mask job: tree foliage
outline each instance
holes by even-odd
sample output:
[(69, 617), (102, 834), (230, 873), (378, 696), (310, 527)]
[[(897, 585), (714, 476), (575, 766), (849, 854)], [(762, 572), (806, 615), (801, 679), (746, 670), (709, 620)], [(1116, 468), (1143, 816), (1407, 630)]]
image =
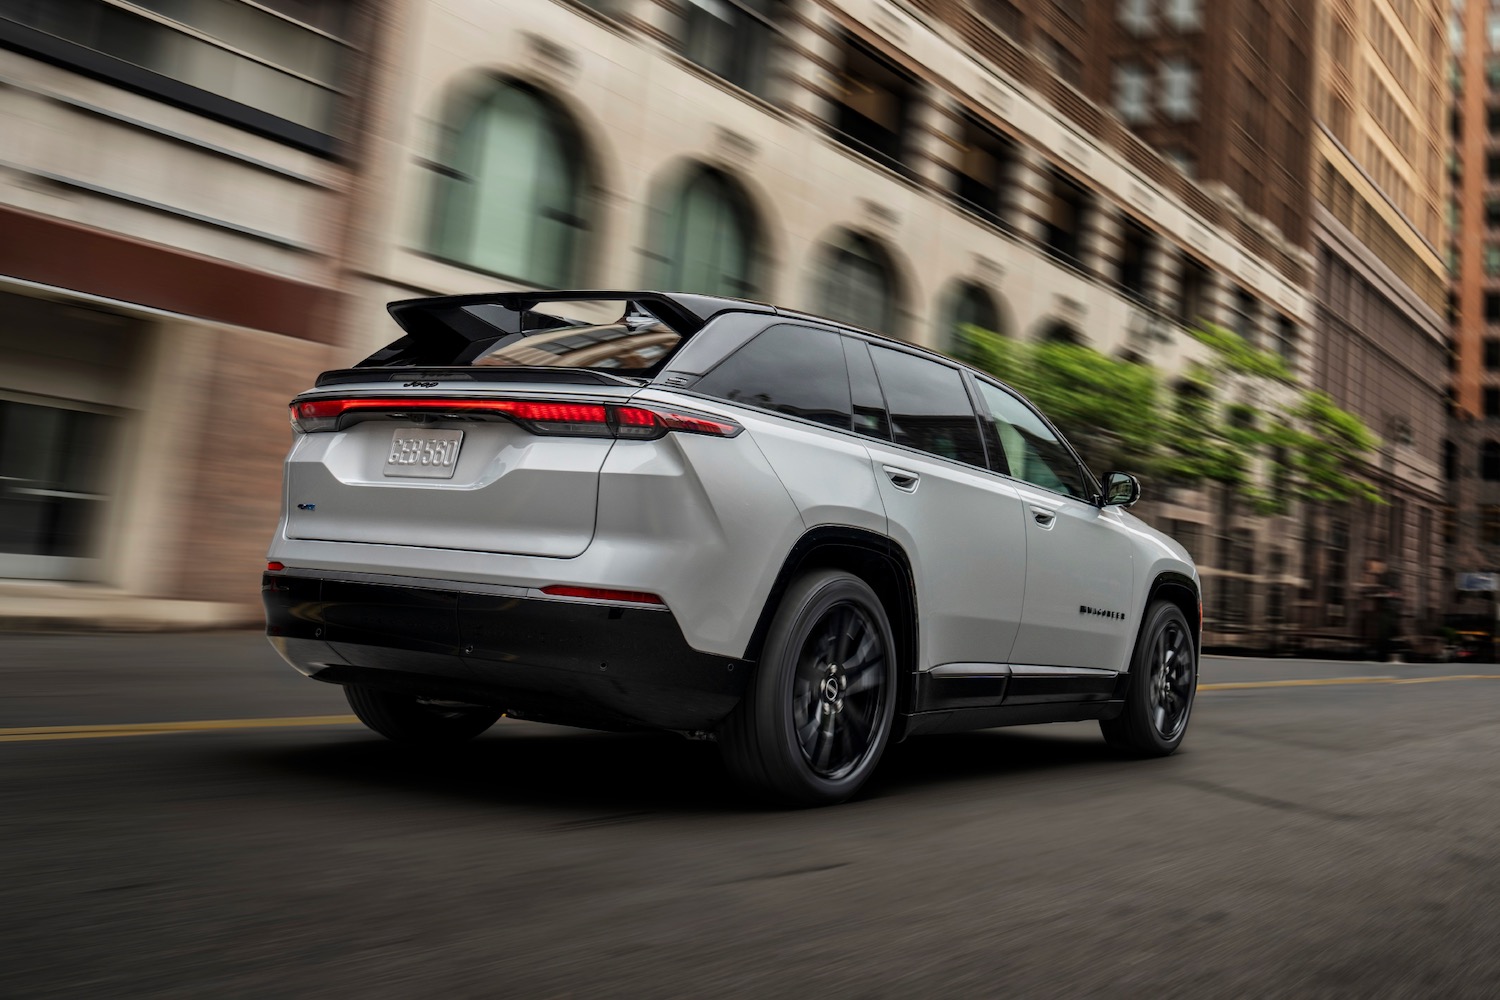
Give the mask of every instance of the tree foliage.
[(1360, 471), (1380, 442), (1358, 417), (1338, 407), (1327, 394), (1317, 390), (1295, 393), (1292, 404), (1266, 408), (1226, 398), (1230, 382), (1252, 388), (1266, 380), (1290, 385), (1294, 378), (1279, 355), (1253, 347), (1232, 331), (1211, 325), (1192, 334), (1213, 351), (1210, 363), (1189, 365), (1170, 391), (1164, 391), (1160, 374), (1148, 365), (1112, 358), (1084, 345), (1018, 342), (972, 326), (959, 331), (959, 357), (1022, 391), (1050, 417), (1097, 474), (1117, 470), (1184, 485), (1221, 483), (1262, 513), (1282, 513), (1293, 501), (1340, 502), (1361, 499), (1381, 502), (1377, 489)]

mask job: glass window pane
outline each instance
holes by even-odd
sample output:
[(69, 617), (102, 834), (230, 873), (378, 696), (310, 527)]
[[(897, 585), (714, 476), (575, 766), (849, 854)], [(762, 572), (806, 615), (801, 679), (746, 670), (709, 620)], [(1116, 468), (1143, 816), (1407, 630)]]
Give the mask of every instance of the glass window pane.
[(985, 460), (977, 420), (958, 369), (924, 358), (873, 345), (871, 352), (889, 410), (893, 441), (943, 457), (983, 467)]
[(1040, 417), (1018, 399), (1002, 389), (981, 381), (979, 385), (980, 396), (989, 413), (998, 442), (1001, 452), (992, 463), (995, 470), (1052, 491), (1086, 499), (1089, 491), (1072, 455)]
[(883, 252), (870, 241), (851, 233), (846, 233), (827, 247), (819, 308), (827, 317), (872, 330), (889, 329), (892, 315), (891, 275)]
[(664, 260), (659, 284), (671, 290), (745, 297), (754, 291), (750, 276), (752, 229), (749, 213), (736, 186), (718, 172), (703, 169), (694, 173), (677, 198), (665, 224), (664, 245), (658, 255)]
[(571, 283), (583, 220), (579, 214), (580, 189), (579, 158), (564, 124), (543, 100), (528, 90), (503, 83), (464, 123), (455, 141), (449, 169), (440, 174), (433, 250), (443, 257), (543, 287), (561, 287)]
[(769, 328), (728, 358), (695, 385), (693, 390), (731, 401), (803, 418), (847, 430), (852, 426), (849, 386), (840, 336), (828, 330), (790, 325), (780, 325)]

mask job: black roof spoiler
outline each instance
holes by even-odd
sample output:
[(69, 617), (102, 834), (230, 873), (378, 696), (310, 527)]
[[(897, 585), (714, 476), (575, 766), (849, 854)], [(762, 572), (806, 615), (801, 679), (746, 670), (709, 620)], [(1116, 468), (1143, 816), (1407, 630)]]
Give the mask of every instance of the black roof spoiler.
[[(575, 325), (575, 321), (533, 310), (540, 303), (617, 301), (641, 306), (685, 338), (693, 335), (715, 316), (727, 312), (777, 313), (773, 306), (747, 300), (697, 294), (631, 290), (578, 290), (544, 291), (535, 290), (412, 298), (390, 302), (386, 310), (407, 335), (361, 362), (358, 367), (382, 366), (399, 357), (425, 364), (444, 364), (443, 357), (456, 358), (475, 342), (496, 337), (497, 333), (539, 331)], [(474, 307), (490, 307), (475, 312)]]

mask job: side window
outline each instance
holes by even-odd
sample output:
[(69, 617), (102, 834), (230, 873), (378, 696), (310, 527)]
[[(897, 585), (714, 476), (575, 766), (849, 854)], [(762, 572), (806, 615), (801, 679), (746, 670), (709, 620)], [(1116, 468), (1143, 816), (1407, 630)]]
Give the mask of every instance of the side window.
[(1037, 414), (1013, 395), (995, 386), (976, 380), (982, 401), (988, 412), (998, 446), (994, 470), (1052, 491), (1087, 500), (1090, 491), (1071, 453)]
[(976, 418), (959, 370), (941, 363), (887, 348), (871, 346), (870, 351), (889, 410), (892, 440), (946, 458), (985, 467), (985, 456)]
[(887, 441), (891, 440), (890, 422), (880, 385), (870, 355), (869, 348), (865, 342), (851, 337), (843, 337), (853, 405), (853, 428), (857, 433)]
[(830, 330), (792, 325), (777, 325), (764, 330), (693, 385), (694, 391), (754, 407), (795, 416), (845, 430), (850, 429), (852, 419), (848, 376), (840, 336)]

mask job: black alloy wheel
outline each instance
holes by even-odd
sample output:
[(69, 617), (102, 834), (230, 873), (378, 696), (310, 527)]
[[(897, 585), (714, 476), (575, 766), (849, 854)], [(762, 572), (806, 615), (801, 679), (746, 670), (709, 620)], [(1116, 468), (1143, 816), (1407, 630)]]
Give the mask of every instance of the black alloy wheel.
[(789, 587), (776, 612), (755, 675), (742, 700), (720, 729), (719, 745), (729, 770), (742, 782), (778, 801), (801, 805), (821, 805), (842, 801), (855, 793), (873, 772), (888, 742), (894, 718), (896, 665), (893, 636), (883, 604), (867, 583), (851, 574), (823, 569), (800, 578)]
[(820, 777), (833, 781), (844, 777), (859, 764), (873, 744), (883, 702), (888, 696), (885, 673), (888, 653), (870, 616), (858, 603), (840, 602), (827, 610), (809, 632), (798, 658), (793, 685), (793, 721), (800, 749), (810, 769)]
[(1186, 733), (1198, 681), (1198, 657), (1195, 639), (1182, 610), (1168, 601), (1156, 601), (1148, 608), (1138, 636), (1130, 668), (1130, 679), (1120, 716), (1100, 722), (1105, 740), (1113, 747), (1136, 756), (1165, 756), (1175, 751)]

